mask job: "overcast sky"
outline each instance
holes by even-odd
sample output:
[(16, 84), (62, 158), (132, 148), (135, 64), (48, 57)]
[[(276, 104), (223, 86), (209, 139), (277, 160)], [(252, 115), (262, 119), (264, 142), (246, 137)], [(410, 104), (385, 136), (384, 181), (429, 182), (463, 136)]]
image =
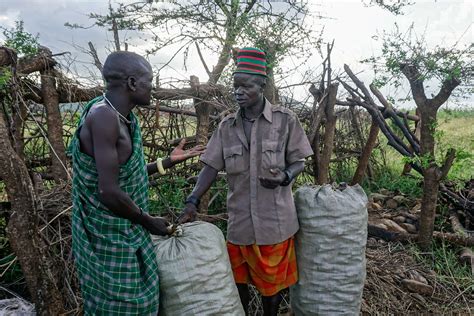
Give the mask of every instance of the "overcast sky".
[[(474, 1), (466, 0), (412, 0), (417, 3), (404, 9), (404, 15), (396, 16), (378, 7), (367, 7), (363, 5), (370, 0), (313, 0), (311, 10), (329, 18), (316, 21), (316, 28), (324, 27), (324, 41), (336, 40), (332, 58), (334, 67), (339, 70), (346, 62), (355, 71), (365, 71), (360, 75), (368, 84), (373, 76), (367, 66), (362, 65), (358, 62), (380, 52), (380, 44), (371, 37), (385, 30), (393, 30), (395, 21), (403, 31), (413, 22), (418, 33), (425, 33), (428, 44), (432, 46), (439, 44), (450, 46), (457, 42), (461, 45), (472, 43), (474, 38)], [(91, 12), (107, 13), (108, 0), (0, 0), (0, 25), (8, 28), (13, 27), (16, 20), (23, 20), (27, 31), (34, 34), (39, 33), (40, 43), (48, 47), (55, 53), (70, 51), (78, 72), (84, 75), (89, 68), (95, 71), (90, 56), (80, 53), (76, 46), (87, 47), (87, 41), (92, 41), (98, 49), (101, 60), (105, 59), (107, 52), (104, 48), (112, 33), (96, 27), (84, 30), (78, 29), (72, 30), (65, 27), (63, 23), (67, 22), (90, 25), (87, 14)], [(174, 77), (185, 80), (192, 74), (197, 75), (203, 82), (208, 78), (196, 56), (192, 56), (186, 72), (182, 66), (182, 57), (178, 56), (169, 68), (160, 73), (161, 78)], [(165, 51), (152, 58), (151, 62), (156, 69), (161, 67), (161, 63), (174, 52)], [(313, 66), (321, 62), (320, 58), (316, 56), (308, 62)], [(217, 56), (207, 55), (211, 66), (216, 63)], [(134, 34), (126, 33), (121, 35), (130, 37)], [(133, 49), (140, 52), (144, 47)], [(467, 102), (473, 105), (472, 99)], [(289, 59), (288, 63), (296, 62)]]

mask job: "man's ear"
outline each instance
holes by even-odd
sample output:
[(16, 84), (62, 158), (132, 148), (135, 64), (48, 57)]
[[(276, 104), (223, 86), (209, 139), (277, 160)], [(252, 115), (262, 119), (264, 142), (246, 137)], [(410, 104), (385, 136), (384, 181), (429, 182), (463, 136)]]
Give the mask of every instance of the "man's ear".
[(136, 91), (136, 81), (135, 77), (131, 76), (127, 78), (127, 84), (128, 88), (132, 91)]

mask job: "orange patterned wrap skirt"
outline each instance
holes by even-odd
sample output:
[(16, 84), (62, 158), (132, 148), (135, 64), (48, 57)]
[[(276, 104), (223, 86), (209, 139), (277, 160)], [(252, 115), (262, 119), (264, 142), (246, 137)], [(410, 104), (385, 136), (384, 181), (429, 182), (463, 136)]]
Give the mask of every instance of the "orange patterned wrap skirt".
[(241, 246), (226, 242), (234, 277), (236, 283), (253, 284), (263, 296), (271, 296), (296, 283), (298, 279), (297, 264), (294, 243), (294, 236), (284, 241), (274, 245), (253, 245)]

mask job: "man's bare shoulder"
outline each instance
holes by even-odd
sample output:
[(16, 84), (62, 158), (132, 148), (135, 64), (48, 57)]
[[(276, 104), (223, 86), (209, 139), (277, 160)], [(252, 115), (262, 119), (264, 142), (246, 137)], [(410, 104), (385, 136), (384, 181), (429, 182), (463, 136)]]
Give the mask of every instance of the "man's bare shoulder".
[(105, 139), (114, 142), (120, 136), (120, 126), (117, 114), (106, 103), (99, 101), (90, 108), (88, 112), (81, 130), (79, 136), (83, 144), (91, 144), (95, 142), (94, 140)]
[(85, 122), (86, 125), (94, 125), (98, 124), (108, 126), (112, 128), (114, 127), (118, 127), (118, 124), (117, 115), (104, 101), (99, 101), (92, 106), (87, 114)]

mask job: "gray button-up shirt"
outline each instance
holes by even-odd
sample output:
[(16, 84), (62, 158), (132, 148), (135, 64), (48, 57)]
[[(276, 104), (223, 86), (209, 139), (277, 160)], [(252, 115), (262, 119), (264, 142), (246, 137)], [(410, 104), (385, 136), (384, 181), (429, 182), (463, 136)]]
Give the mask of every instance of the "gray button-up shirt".
[(266, 100), (263, 112), (253, 124), (249, 141), (245, 136), (242, 119), (239, 111), (224, 118), (208, 143), (206, 151), (201, 157), (201, 161), (217, 170), (225, 169), (228, 183), (227, 206), (229, 218), (228, 223), (228, 241), (238, 245), (248, 245), (252, 244), (263, 245), (275, 244), (284, 241), (296, 233), (299, 227), (291, 189), (291, 185), (268, 189), (260, 185), (258, 178), (271, 168), (279, 168), (283, 171), (286, 166), (303, 159), (313, 153), (308, 140), (295, 114), (289, 110), (281, 107), (274, 106)]

